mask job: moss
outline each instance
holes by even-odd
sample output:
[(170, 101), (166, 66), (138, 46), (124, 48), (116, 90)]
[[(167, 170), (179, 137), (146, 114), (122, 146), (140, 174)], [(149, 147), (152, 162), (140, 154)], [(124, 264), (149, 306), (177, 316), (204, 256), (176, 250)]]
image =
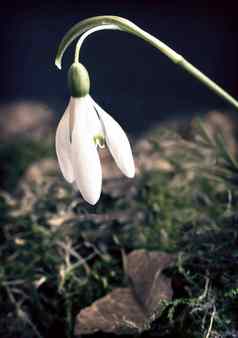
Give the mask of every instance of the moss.
[[(165, 304), (162, 318), (152, 326), (145, 336), (198, 338), (206, 335), (212, 318), (212, 337), (231, 337), (237, 335), (237, 303), (238, 287), (237, 244), (238, 238), (237, 223), (238, 193), (234, 178), (238, 172), (236, 165), (216, 143), (207, 155), (207, 145), (203, 146), (187, 147), (184, 143), (173, 152), (167, 152), (162, 146), (161, 133), (154, 144), (161, 157), (173, 163), (175, 170), (168, 172), (157, 170), (146, 172), (134, 182), (136, 189), (133, 199), (123, 196), (115, 197), (109, 193), (104, 193), (97, 207), (93, 209), (85, 203), (61, 180), (53, 175), (49, 180), (47, 186), (28, 187), (33, 195), (31, 208), (24, 210), (22, 206), (25, 196), (8, 203), (6, 198), (0, 195), (1, 224), (0, 249), (1, 266), (0, 271), (0, 335), (6, 337), (47, 337), (55, 335), (59, 337), (72, 337), (75, 316), (80, 310), (108, 292), (114, 287), (125, 284), (121, 253), (141, 247), (151, 250), (164, 250), (176, 253), (178, 257), (177, 264), (168, 272), (180, 287), (174, 287), (174, 300)], [(16, 152), (5, 148), (0, 151), (9, 167), (9, 180), (5, 185), (12, 189), (29, 164), (38, 159), (50, 155), (48, 146), (24, 143), (14, 148)], [(213, 157), (219, 159), (216, 166), (211, 168)], [(118, 213), (118, 218), (106, 218), (111, 213)], [(120, 214), (128, 214), (128, 218), (124, 220), (119, 219)], [(192, 170), (194, 174), (188, 178), (187, 172)], [(220, 183), (214, 183), (218, 177)], [(169, 140), (173, 137), (170, 131)]]
[(0, 171), (1, 181), (1, 187), (7, 190), (14, 191), (16, 187), (17, 183), (22, 176), (26, 169), (33, 163), (44, 158), (53, 157), (53, 149), (52, 145), (48, 139), (37, 141), (25, 139), (20, 139), (19, 141), (3, 144), (0, 145), (0, 157), (1, 167)]

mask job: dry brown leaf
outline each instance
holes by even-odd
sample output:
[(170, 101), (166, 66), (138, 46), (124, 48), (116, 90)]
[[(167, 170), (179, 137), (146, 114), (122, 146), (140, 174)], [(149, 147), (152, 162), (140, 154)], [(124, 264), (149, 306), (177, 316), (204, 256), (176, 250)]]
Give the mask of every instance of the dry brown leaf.
[(174, 262), (174, 256), (156, 251), (152, 252), (148, 252), (144, 250), (136, 250), (127, 256), (125, 269), (131, 283), (131, 287), (125, 288), (117, 288), (107, 295), (93, 303), (92, 305), (80, 311), (76, 319), (75, 332), (76, 337), (87, 334), (91, 334), (98, 332), (114, 333), (119, 335), (140, 333), (146, 329), (151, 321), (160, 315), (162, 307), (161, 301), (167, 300), (171, 300), (172, 294), (171, 280), (163, 274), (163, 270)]

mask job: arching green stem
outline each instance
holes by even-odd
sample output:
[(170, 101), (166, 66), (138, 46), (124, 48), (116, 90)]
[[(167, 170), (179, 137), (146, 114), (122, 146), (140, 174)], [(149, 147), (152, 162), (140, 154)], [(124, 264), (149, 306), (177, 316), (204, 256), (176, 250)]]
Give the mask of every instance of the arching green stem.
[[(153, 46), (158, 49), (175, 63), (179, 65), (205, 85), (227, 101), (231, 103), (234, 107), (238, 109), (238, 101), (229, 94), (213, 81), (195, 67), (190, 63), (184, 59), (184, 57), (177, 53), (161, 41), (145, 31), (133, 23), (126, 19), (120, 17), (114, 16), (97, 16), (82, 21), (72, 27), (65, 35), (61, 41), (58, 49), (55, 61), (56, 66), (61, 69), (62, 58), (66, 50), (71, 43), (85, 32), (94, 28), (102, 26), (102, 28), (111, 25), (114, 27), (116, 27), (121, 30), (132, 34), (142, 39)], [(110, 28), (115, 30), (116, 28)], [(78, 52), (79, 53), (79, 47)]]
[(83, 33), (79, 39), (76, 45), (75, 52), (75, 58), (74, 62), (78, 62), (79, 60), (79, 56), (81, 47), (84, 41), (88, 36), (97, 31), (104, 30), (109, 30), (107, 29), (114, 30), (119, 30), (119, 28), (117, 26), (113, 25), (101, 25), (103, 26), (98, 26), (90, 29)]

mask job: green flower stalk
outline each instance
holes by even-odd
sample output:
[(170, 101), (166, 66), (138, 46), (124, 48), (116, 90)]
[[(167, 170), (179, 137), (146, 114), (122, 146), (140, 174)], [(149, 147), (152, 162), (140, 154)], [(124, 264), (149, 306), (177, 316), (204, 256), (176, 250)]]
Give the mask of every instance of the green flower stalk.
[[(154, 47), (158, 49), (175, 63), (183, 68), (217, 94), (227, 101), (237, 109), (238, 109), (238, 101), (229, 94), (222, 88), (204, 74), (189, 62), (181, 55), (176, 52), (164, 43), (139, 27), (127, 19), (115, 16), (97, 16), (82, 21), (72, 27), (64, 36), (59, 45), (55, 61), (56, 66), (61, 70), (62, 59), (66, 50), (72, 42), (86, 32), (92, 29), (100, 30), (103, 29), (117, 29), (134, 35), (142, 39)], [(82, 40), (76, 49), (76, 59), (79, 55), (81, 46), (83, 41)]]

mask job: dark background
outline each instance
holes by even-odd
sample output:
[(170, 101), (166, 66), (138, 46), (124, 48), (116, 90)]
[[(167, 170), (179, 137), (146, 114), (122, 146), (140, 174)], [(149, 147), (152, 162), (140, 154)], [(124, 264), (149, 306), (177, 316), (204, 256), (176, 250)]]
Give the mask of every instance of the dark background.
[[(85, 18), (97, 15), (118, 15), (129, 19), (166, 43), (235, 96), (238, 96), (238, 55), (237, 32), (238, 22), (235, 4), (229, 1), (206, 1), (202, 2), (190, 1), (148, 1), (135, 2), (125, 1), (116, 2), (82, 1), (57, 1), (53, 2), (23, 1), (2, 3), (0, 18), (1, 48), (0, 59), (0, 72), (1, 76), (0, 87), (0, 104), (21, 100), (34, 100), (48, 104), (59, 115), (63, 112), (68, 100), (68, 94), (66, 78), (68, 68), (73, 61), (74, 45), (67, 51), (63, 60), (63, 70), (59, 71), (54, 65), (56, 49), (61, 38), (72, 25)], [(141, 131), (155, 122), (169, 118), (202, 112), (212, 109), (233, 109), (229, 105), (174, 64), (157, 50), (129, 34), (115, 31), (105, 31), (96, 33), (87, 40), (82, 49), (81, 60), (88, 69), (91, 76), (91, 95), (130, 132)]]

